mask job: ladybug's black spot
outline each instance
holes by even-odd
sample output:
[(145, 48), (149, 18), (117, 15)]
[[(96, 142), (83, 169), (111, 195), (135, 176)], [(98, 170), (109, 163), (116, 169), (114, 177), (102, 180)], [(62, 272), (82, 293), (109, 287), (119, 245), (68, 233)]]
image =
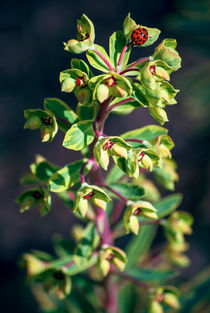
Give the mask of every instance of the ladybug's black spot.
[(34, 191), (32, 195), (34, 198), (38, 199), (42, 198), (42, 194), (38, 191)]

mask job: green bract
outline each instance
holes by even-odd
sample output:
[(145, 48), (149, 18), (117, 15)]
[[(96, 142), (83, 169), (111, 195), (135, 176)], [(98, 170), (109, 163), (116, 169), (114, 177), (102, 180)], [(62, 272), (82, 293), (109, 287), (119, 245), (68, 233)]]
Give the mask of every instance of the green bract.
[(55, 117), (54, 116), (51, 112), (38, 109), (29, 109), (31, 110), (26, 110), (24, 111), (24, 115), (27, 120), (24, 126), (24, 128), (33, 129), (40, 129), (41, 136), (42, 142), (52, 141), (57, 132), (58, 128)]
[(160, 32), (161, 31), (156, 28), (149, 28), (145, 26), (139, 25), (138, 26), (132, 18), (131, 20), (130, 14), (129, 12), (123, 24), (123, 29), (124, 35), (128, 43), (131, 39), (131, 36), (135, 29), (139, 27), (142, 27), (147, 29), (148, 33), (148, 37), (147, 41), (143, 44), (140, 46), (145, 47), (151, 45), (158, 39)]
[(76, 198), (74, 204), (74, 212), (76, 212), (83, 217), (86, 215), (88, 208), (88, 204), (89, 200), (91, 202), (98, 207), (104, 210), (106, 209), (106, 203), (110, 201), (111, 201), (110, 197), (100, 188), (94, 185), (89, 185), (85, 183), (84, 183), (78, 191), (76, 195)]
[(140, 201), (136, 202), (128, 203), (123, 219), (124, 219), (124, 223), (126, 230), (127, 233), (131, 232), (130, 231), (137, 235), (139, 231), (139, 224), (138, 217), (141, 216), (148, 218), (155, 219), (159, 218), (158, 217), (156, 213), (157, 211), (155, 207), (149, 202), (145, 201)]
[(165, 62), (170, 68), (171, 72), (178, 70), (181, 66), (181, 58), (176, 50), (177, 43), (175, 39), (165, 39), (155, 50), (154, 54), (153, 55), (153, 59), (157, 60), (161, 60)]
[(101, 250), (99, 254), (98, 263), (99, 270), (100, 270), (103, 276), (107, 276), (110, 270), (110, 269), (111, 263), (121, 271), (123, 271), (126, 265), (127, 260), (126, 255), (122, 250), (116, 247), (107, 245), (103, 245)]
[[(141, 57), (129, 64), (129, 58), (133, 48), (137, 46), (145, 47), (153, 44), (158, 38), (160, 33), (159, 29), (138, 25), (128, 14), (123, 24), (123, 30), (113, 32), (109, 39), (109, 52), (95, 42), (95, 33), (93, 24), (84, 13), (77, 22), (77, 38), (65, 42), (65, 50), (78, 54), (86, 51), (87, 62), (77, 58), (72, 58), (70, 68), (60, 72), (61, 91), (75, 95), (77, 107), (68, 104), (57, 98), (45, 98), (44, 109), (27, 109), (24, 113), (26, 119), (25, 128), (34, 130), (40, 129), (42, 141), (52, 141), (58, 130), (63, 132), (62, 148), (81, 152), (82, 156), (76, 159), (66, 150), (69, 160), (67, 164), (54, 165), (39, 154), (30, 166), (30, 172), (22, 177), (21, 183), (32, 186), (15, 199), (22, 213), (37, 205), (44, 216), (51, 208), (51, 196), (50, 192), (54, 193), (52, 198), (58, 197), (82, 223), (75, 225), (69, 220), (71, 239), (58, 235), (54, 235), (54, 254), (50, 255), (40, 251), (24, 254), (23, 260), (34, 291), (43, 312), (62, 312), (95, 313), (119, 311), (121, 313), (136, 312), (161, 313), (169, 306), (173, 310), (179, 309), (181, 301), (187, 302), (190, 298), (178, 300), (179, 295), (176, 288), (165, 285), (167, 280), (176, 276), (173, 266), (187, 267), (191, 262), (185, 254), (189, 247), (184, 236), (192, 233), (193, 218), (189, 213), (176, 210), (182, 199), (182, 194), (171, 194), (161, 199), (161, 194), (153, 179), (166, 189), (173, 192), (178, 177), (176, 164), (172, 157), (173, 141), (169, 135), (167, 129), (157, 125), (149, 125), (128, 131), (121, 135), (113, 134), (111, 129), (104, 132), (104, 124), (110, 113), (126, 115), (135, 110), (144, 110), (162, 125), (168, 120), (166, 108), (176, 103), (175, 97), (178, 91), (169, 83), (171, 74), (181, 66), (181, 59), (176, 49), (176, 39), (164, 39), (154, 50), (151, 56)], [(159, 245), (158, 240), (153, 241), (161, 225), (166, 238), (166, 244)], [(148, 294), (149, 301), (146, 305), (147, 297), (138, 291), (143, 287)], [(139, 121), (139, 125), (144, 125), (146, 121)], [(100, 72), (93, 73), (90, 67)], [(158, 262), (156, 262), (156, 249), (158, 253)], [(121, 236), (127, 237), (121, 241)], [(116, 124), (119, 118), (115, 117)]]
[(115, 156), (127, 159), (128, 153), (128, 152), (131, 148), (131, 145), (127, 144), (124, 140), (119, 137), (116, 137), (113, 136), (109, 137), (100, 137), (95, 145), (94, 149), (94, 153), (96, 160), (101, 167), (106, 170), (109, 164), (109, 156)]
[(51, 197), (50, 195), (45, 188), (39, 187), (40, 188), (36, 188), (28, 190), (23, 193), (18, 197), (17, 197), (16, 201), (20, 206), (20, 212), (22, 213), (32, 208), (36, 205), (38, 205), (40, 212), (40, 213), (42, 216), (46, 215), (49, 211), (51, 207)]
[(83, 14), (80, 19), (81, 20), (77, 20), (77, 40), (73, 39), (70, 40), (66, 43), (64, 43), (64, 49), (70, 52), (77, 54), (81, 53), (93, 47), (95, 37), (95, 33), (94, 26), (90, 19), (84, 14)]

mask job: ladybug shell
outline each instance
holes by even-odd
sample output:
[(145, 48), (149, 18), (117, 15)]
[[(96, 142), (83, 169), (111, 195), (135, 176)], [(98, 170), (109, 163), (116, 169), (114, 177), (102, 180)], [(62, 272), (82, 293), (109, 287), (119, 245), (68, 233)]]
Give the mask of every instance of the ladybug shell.
[(148, 38), (148, 32), (146, 28), (140, 27), (135, 29), (131, 36), (132, 44), (139, 46), (140, 46), (146, 42)]

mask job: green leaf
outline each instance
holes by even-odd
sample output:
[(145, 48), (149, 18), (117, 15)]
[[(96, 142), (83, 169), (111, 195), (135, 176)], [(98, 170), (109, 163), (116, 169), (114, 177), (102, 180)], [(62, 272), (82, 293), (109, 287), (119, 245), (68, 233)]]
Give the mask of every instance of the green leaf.
[(141, 47), (145, 47), (151, 45), (157, 40), (159, 36), (161, 31), (159, 29), (155, 28), (150, 28), (143, 26), (140, 27), (145, 28), (146, 28), (148, 32), (148, 37), (147, 41), (143, 44), (142, 43)]
[(179, 179), (178, 175), (176, 171), (176, 164), (174, 160), (164, 159), (163, 158), (162, 163), (160, 168), (154, 167), (154, 171), (155, 177), (158, 183), (164, 187), (165, 189), (173, 191), (175, 187), (175, 182)]
[(168, 215), (176, 209), (180, 204), (182, 200), (183, 196), (180, 194), (172, 194), (172, 195), (162, 198), (160, 201), (155, 203), (155, 207), (158, 211), (157, 212), (158, 218), (162, 218)]
[(130, 275), (141, 281), (150, 282), (157, 281), (161, 281), (169, 279), (174, 277), (178, 274), (177, 273), (171, 270), (167, 270), (153, 269), (154, 268), (148, 269), (135, 268), (131, 268), (125, 271), (125, 272)]
[(61, 100), (57, 98), (46, 98), (44, 101), (44, 108), (52, 113), (55, 117), (58, 125), (61, 130), (65, 132), (71, 127), (71, 124), (74, 124), (78, 119), (78, 117), (76, 113), (72, 110), (69, 107), (66, 103)]
[(154, 239), (157, 230), (157, 226), (146, 225), (140, 229), (140, 231), (139, 235), (134, 237), (129, 243), (126, 248), (126, 253), (128, 260), (127, 267), (126, 265), (126, 270), (127, 270), (131, 268), (136, 264), (138, 264), (141, 259), (141, 258), (149, 249)]
[[(48, 187), (50, 191), (55, 192), (62, 192), (68, 189), (75, 184), (80, 181), (80, 172), (81, 168), (84, 163), (84, 161), (77, 161), (72, 163), (65, 166), (54, 173), (50, 178), (48, 183)], [(87, 165), (85, 169), (85, 174), (88, 172)]]
[[(103, 60), (98, 55), (94, 50), (88, 50), (86, 53), (87, 58), (90, 64), (95, 68), (103, 72), (110, 72), (110, 70), (109, 68)], [(109, 57), (104, 48), (96, 44), (94, 46), (108, 61), (111, 65), (111, 61)]]
[(79, 103), (77, 107), (77, 113), (79, 117), (80, 122), (82, 120), (93, 120), (95, 119), (96, 111), (96, 105), (84, 105)]
[(68, 149), (76, 150), (80, 150), (91, 143), (94, 139), (95, 134), (93, 128), (93, 121), (87, 120), (89, 121), (81, 121), (75, 124), (68, 130), (66, 134), (63, 142), (63, 146)]
[(160, 126), (154, 125), (149, 125), (138, 129), (127, 132), (121, 135), (122, 138), (124, 139), (128, 139), (130, 138), (144, 140), (149, 141), (158, 137), (159, 136), (166, 134), (167, 134), (168, 130)]
[(108, 185), (115, 190), (120, 193), (125, 197), (130, 200), (138, 200), (142, 197), (144, 196), (144, 189), (141, 187), (137, 185), (125, 183), (115, 183)]
[(54, 173), (58, 170), (58, 167), (45, 160), (44, 158), (39, 161), (39, 157), (41, 156), (37, 156), (35, 161), (34, 163), (30, 165), (30, 167), (32, 174), (36, 176), (39, 180), (39, 181), (44, 182), (48, 182), (48, 180), (53, 174)]
[(99, 237), (94, 223), (90, 222), (87, 226), (83, 233), (83, 236), (78, 245), (74, 253), (74, 259), (77, 265), (83, 265), (87, 263), (91, 257), (93, 252), (97, 246), (99, 241)]
[[(122, 31), (116, 31), (118, 32), (114, 32), (110, 38), (109, 43), (109, 50), (110, 58), (115, 69), (116, 69), (118, 64), (119, 58), (123, 49), (126, 44), (126, 40), (124, 35)], [(121, 70), (126, 66), (128, 62), (131, 49), (129, 48), (128, 47), (124, 55), (121, 65)]]
[(88, 77), (90, 78), (94, 76), (88, 65), (83, 60), (75, 58), (71, 59), (71, 68), (76, 69), (78, 69), (87, 74)]
[(123, 285), (119, 293), (119, 301), (120, 313), (131, 313), (136, 312), (135, 309), (137, 300), (137, 296), (136, 289), (134, 285), (135, 284), (125, 284), (127, 285)]
[(61, 192), (57, 193), (57, 196), (65, 203), (69, 210), (70, 208), (73, 212), (73, 205), (74, 203), (70, 198), (67, 192), (63, 191), (65, 192)]

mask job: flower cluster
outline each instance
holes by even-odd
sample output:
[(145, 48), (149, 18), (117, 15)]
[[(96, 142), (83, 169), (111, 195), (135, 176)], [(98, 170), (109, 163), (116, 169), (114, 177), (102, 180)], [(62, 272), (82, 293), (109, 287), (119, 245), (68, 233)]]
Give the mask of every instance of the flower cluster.
[[(141, 108), (148, 110), (151, 116), (162, 125), (168, 120), (165, 107), (176, 103), (175, 97), (178, 91), (169, 83), (171, 74), (181, 66), (181, 59), (176, 49), (176, 39), (165, 39), (154, 50), (153, 54), (128, 64), (130, 54), (133, 48), (143, 48), (153, 44), (159, 38), (160, 30), (137, 24), (128, 13), (121, 30), (113, 33), (109, 41), (109, 56), (104, 48), (95, 43), (95, 32), (93, 23), (84, 13), (77, 22), (77, 37), (64, 43), (66, 51), (77, 54), (85, 52), (89, 64), (102, 73), (95, 76), (89, 65), (81, 59), (73, 58), (70, 67), (60, 73), (61, 92), (74, 93), (77, 103), (76, 111), (60, 99), (47, 97), (44, 102), (44, 110), (38, 109), (25, 110), (24, 114), (26, 119), (25, 127), (32, 130), (40, 129), (42, 142), (52, 141), (59, 129), (64, 133), (63, 148), (81, 152), (82, 158), (60, 167), (49, 162), (38, 154), (30, 167), (30, 172), (23, 177), (21, 183), (28, 185), (36, 185), (21, 194), (17, 199), (21, 212), (27, 211), (37, 205), (44, 216), (51, 208), (51, 193), (55, 193), (84, 224), (71, 228), (72, 237), (69, 241), (55, 235), (54, 246), (56, 258), (45, 253), (36, 251), (32, 254), (24, 254), (24, 260), (28, 274), (37, 287), (36, 295), (43, 296), (43, 290), (50, 294), (49, 299), (44, 296), (51, 303), (55, 296), (60, 299), (67, 297), (61, 308), (56, 300), (54, 302), (60, 311), (71, 311), (86, 312), (86, 307), (82, 308), (80, 299), (84, 289), (88, 308), (93, 312), (107, 311), (109, 304), (106, 299), (114, 299), (114, 295), (124, 289), (124, 281), (128, 280), (145, 289), (149, 295), (149, 313), (162, 313), (166, 305), (176, 310), (180, 307), (177, 289), (171, 286), (165, 286), (162, 282), (174, 275), (172, 264), (186, 267), (189, 263), (187, 256), (183, 254), (188, 248), (184, 238), (184, 234), (191, 234), (193, 221), (191, 215), (183, 211), (175, 211), (181, 201), (181, 194), (173, 194), (162, 199), (155, 182), (164, 188), (173, 191), (178, 177), (176, 164), (172, 157), (173, 141), (164, 127), (157, 125), (148, 125), (117, 136), (104, 132), (104, 123), (111, 113), (124, 115)], [(159, 225), (163, 226), (168, 245), (159, 247), (162, 259), (153, 268), (153, 257), (149, 250)], [(128, 237), (129, 244), (125, 247), (122, 241), (116, 239), (131, 233), (137, 236)], [(90, 295), (96, 290), (98, 296), (97, 301)], [(46, 307), (47, 311), (56, 311), (55, 307)], [(129, 289), (128, 296), (135, 293)], [(144, 259), (149, 261), (146, 268)], [(113, 279), (113, 275), (118, 275), (118, 279)], [(85, 275), (77, 275), (86, 271)], [(68, 297), (72, 289), (72, 296)]]

